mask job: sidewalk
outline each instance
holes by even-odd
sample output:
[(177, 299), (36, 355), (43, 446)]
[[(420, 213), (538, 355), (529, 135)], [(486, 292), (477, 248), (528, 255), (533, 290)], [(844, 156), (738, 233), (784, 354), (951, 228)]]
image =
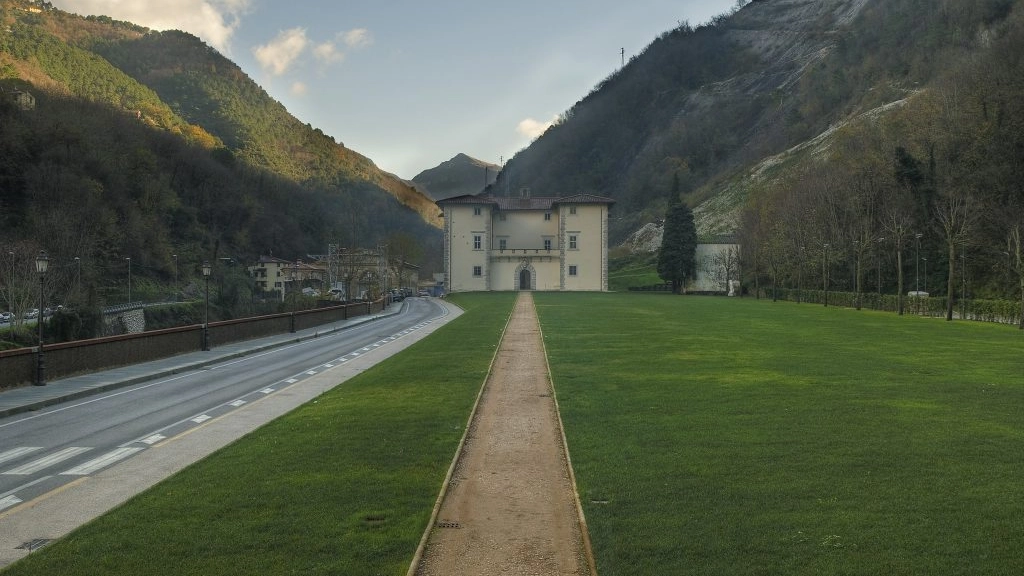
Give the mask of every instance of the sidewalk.
[(305, 330), (217, 346), (209, 351), (197, 351), (159, 360), (51, 381), (44, 386), (26, 386), (0, 391), (0, 418), (35, 410), (84, 397), (199, 368), (226, 360), (241, 357), (284, 345), (318, 337), (399, 313), (405, 307), (404, 303), (376, 314), (336, 322)]
[(467, 430), (463, 445), (457, 454), (434, 515), (407, 574), (418, 576), (461, 574), (485, 575), (536, 574), (567, 576), (590, 576), (595, 573), (585, 525), (579, 504), (551, 381), (540, 327), (531, 292), (520, 291), (515, 308), (502, 337)]

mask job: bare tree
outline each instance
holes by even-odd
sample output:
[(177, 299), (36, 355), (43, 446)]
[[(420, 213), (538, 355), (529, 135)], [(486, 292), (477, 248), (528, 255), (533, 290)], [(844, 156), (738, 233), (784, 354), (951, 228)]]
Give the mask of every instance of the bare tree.
[(936, 217), (946, 243), (948, 262), (946, 320), (951, 321), (953, 317), (953, 303), (955, 291), (956, 258), (958, 246), (961, 250), (968, 242), (975, 226), (977, 217), (971, 209), (970, 197), (955, 190), (941, 198), (936, 207)]
[(911, 218), (908, 212), (901, 205), (893, 204), (887, 207), (883, 216), (883, 227), (888, 238), (892, 240), (896, 255), (897, 275), (897, 313), (903, 316), (905, 307), (904, 292), (904, 275), (903, 252), (911, 233)]
[(729, 246), (724, 250), (718, 251), (705, 260), (704, 265), (705, 272), (712, 281), (721, 286), (724, 294), (731, 294), (731, 282), (738, 278), (739, 258), (739, 253), (735, 246)]

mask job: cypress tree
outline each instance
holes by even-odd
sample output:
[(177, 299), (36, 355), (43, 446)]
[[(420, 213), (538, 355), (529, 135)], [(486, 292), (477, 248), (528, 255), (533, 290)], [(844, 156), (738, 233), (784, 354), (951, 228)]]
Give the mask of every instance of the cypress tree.
[(666, 216), (662, 242), (658, 255), (657, 270), (660, 277), (667, 282), (671, 282), (673, 294), (680, 294), (685, 281), (694, 277), (696, 268), (695, 254), (697, 245), (697, 235), (692, 211), (685, 203), (681, 202), (677, 194), (673, 194)]

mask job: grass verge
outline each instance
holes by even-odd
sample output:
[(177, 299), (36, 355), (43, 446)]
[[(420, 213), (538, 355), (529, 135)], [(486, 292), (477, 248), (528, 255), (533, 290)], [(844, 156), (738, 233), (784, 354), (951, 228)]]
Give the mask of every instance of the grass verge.
[(1024, 535), (1024, 338), (1012, 327), (897, 316), (890, 314), (765, 301), (652, 295), (537, 293), (536, 297), (575, 472), (601, 574), (1024, 574), (1024, 558), (1018, 546)]
[(9, 567), (4, 576), (113, 574), (160, 575), (343, 574), (347, 575), (404, 574), (413, 556), (512, 307), (515, 294), (470, 294), (451, 299), (467, 312), (425, 340), (183, 471), (53, 544)]

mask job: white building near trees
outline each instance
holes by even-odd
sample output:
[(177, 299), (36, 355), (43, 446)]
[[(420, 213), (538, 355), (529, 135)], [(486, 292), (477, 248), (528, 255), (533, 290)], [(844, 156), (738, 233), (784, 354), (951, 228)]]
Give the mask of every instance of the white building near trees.
[(526, 290), (551, 291), (606, 291), (608, 286), (608, 213), (615, 200), (586, 194), (563, 197), (531, 197), (529, 189), (522, 189), (518, 197), (461, 196), (438, 201), (444, 215), (444, 253), (445, 287), (448, 292)]

